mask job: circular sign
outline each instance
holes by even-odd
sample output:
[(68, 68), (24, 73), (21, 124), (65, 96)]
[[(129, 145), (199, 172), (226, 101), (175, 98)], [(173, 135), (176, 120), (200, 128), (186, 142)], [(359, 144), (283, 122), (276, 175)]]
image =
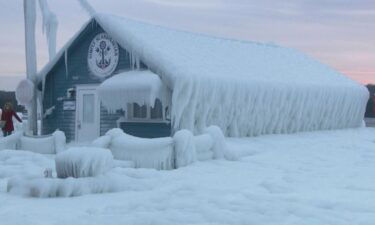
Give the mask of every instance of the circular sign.
[(89, 47), (88, 56), (88, 65), (91, 72), (96, 76), (100, 78), (104, 78), (112, 74), (116, 68), (118, 64), (119, 56), (119, 49), (118, 45), (108, 34), (104, 33), (99, 33), (101, 34), (96, 35), (92, 41)]

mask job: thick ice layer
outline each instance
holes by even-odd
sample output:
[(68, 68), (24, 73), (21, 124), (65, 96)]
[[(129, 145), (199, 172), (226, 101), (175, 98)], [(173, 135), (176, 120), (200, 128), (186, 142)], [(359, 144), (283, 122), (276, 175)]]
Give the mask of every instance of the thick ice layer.
[(52, 136), (42, 137), (28, 137), (24, 136), (20, 137), (20, 144), (19, 149), (22, 150), (29, 151), (42, 154), (55, 154), (56, 152), (55, 147), (55, 137), (51, 135)]
[(167, 169), (173, 169), (173, 139), (169, 137), (163, 138), (157, 138), (153, 139), (141, 138), (136, 137), (124, 133), (113, 136), (110, 147), (111, 150), (115, 159), (122, 160), (133, 161), (136, 168), (144, 168)]
[(177, 132), (176, 132), (174, 136), (173, 137), (174, 143), (176, 168), (178, 168), (186, 166), (196, 161), (197, 159), (197, 154), (196, 147), (193, 134), (188, 130), (181, 130)]
[(157, 75), (148, 70), (143, 71), (133, 71), (121, 73), (114, 76), (104, 81), (98, 88), (99, 96), (103, 105), (104, 106), (113, 111), (119, 109), (127, 110), (127, 103), (137, 103), (140, 105), (147, 105), (154, 106), (156, 98), (157, 98), (166, 105), (170, 102), (170, 93), (167, 87), (165, 86)]
[(96, 15), (95, 17), (104, 30), (110, 34), (120, 45), (132, 54), (134, 58), (142, 61), (166, 83), (173, 92), (172, 97), (172, 123), (175, 130), (188, 129), (197, 133), (202, 132), (204, 127), (211, 125), (217, 125), (229, 136), (250, 136), (274, 133), (289, 133), (303, 131), (357, 127), (361, 125), (368, 97), (368, 91), (362, 86), (330, 68), (292, 49), (252, 42), (230, 40), (171, 30), (118, 17), (107, 15)]
[(213, 156), (215, 159), (219, 159), (223, 158), (225, 153), (228, 151), (227, 148), (225, 138), (222, 131), (219, 127), (215, 126), (210, 126), (203, 131), (208, 134), (212, 137), (213, 142), (211, 150), (213, 152)]
[(55, 149), (55, 153), (57, 154), (62, 152), (66, 150), (66, 137), (64, 132), (57, 130), (52, 134), (54, 138)]
[(4, 150), (8, 149), (9, 150), (13, 150), (17, 149), (17, 148), (19, 144), (19, 140), (22, 135), (22, 133), (21, 132), (17, 132), (11, 135), (6, 137), (0, 138), (0, 150)]
[(88, 177), (97, 176), (103, 174), (113, 168), (113, 157), (111, 153), (108, 149), (97, 148), (91, 147), (75, 147), (63, 152), (58, 154), (55, 159), (57, 176), (60, 178), (73, 177), (77, 178), (82, 177)]

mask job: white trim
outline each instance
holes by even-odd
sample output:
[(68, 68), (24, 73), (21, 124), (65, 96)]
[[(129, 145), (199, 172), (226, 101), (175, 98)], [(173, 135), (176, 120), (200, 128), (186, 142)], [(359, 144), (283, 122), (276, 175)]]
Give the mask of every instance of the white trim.
[(100, 136), (101, 118), (100, 110), (101, 104), (100, 100), (98, 96), (97, 90), (98, 84), (78, 84), (80, 85), (76, 85), (76, 94), (75, 98), (76, 102), (75, 123), (75, 141), (78, 141), (78, 127), (79, 109), (79, 98), (78, 100), (79, 94), (78, 96), (79, 91), (84, 90), (95, 90), (96, 92), (95, 97), (96, 95), (96, 99), (95, 99), (99, 107), (97, 107), (98, 123), (97, 130), (97, 134), (98, 138)]

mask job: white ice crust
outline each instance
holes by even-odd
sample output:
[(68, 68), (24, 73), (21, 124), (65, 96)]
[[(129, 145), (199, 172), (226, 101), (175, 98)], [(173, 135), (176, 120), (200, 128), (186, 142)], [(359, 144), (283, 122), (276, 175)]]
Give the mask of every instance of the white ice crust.
[(290, 133), (304, 131), (357, 127), (361, 125), (369, 92), (361, 85), (353, 81), (325, 65), (293, 49), (253, 42), (231, 40), (172, 30), (119, 17), (109, 15), (97, 14), (95, 18), (107, 33), (132, 54), (132, 58), (145, 63), (153, 72), (157, 73), (173, 92), (172, 97), (172, 123), (175, 130), (188, 129), (200, 134), (206, 126), (213, 125), (219, 126), (227, 136), (251, 136), (274, 133)]
[(57, 176), (60, 178), (75, 177), (73, 178), (87, 177), (91, 177), (100, 175), (105, 173), (113, 168), (113, 157), (111, 153), (108, 149), (89, 147), (75, 147), (67, 150), (61, 153), (57, 154), (55, 159)]
[(148, 70), (139, 71), (131, 71), (118, 74), (104, 81), (98, 88), (99, 96), (103, 105), (108, 109), (112, 111), (119, 109), (127, 109), (127, 103), (137, 103), (140, 105), (147, 105), (154, 106), (155, 102), (157, 98), (166, 106), (170, 100), (170, 93), (167, 87), (163, 84), (158, 75), (155, 74)]

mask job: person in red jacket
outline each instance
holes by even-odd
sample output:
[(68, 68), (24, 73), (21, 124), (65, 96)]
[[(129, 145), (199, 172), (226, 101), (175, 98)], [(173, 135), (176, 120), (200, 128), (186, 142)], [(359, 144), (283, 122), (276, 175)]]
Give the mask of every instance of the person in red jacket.
[(6, 103), (2, 111), (1, 117), (1, 121), (5, 121), (5, 124), (3, 128), (2, 129), (4, 138), (5, 137), (11, 135), (14, 130), (13, 119), (13, 115), (19, 122), (23, 122), (22, 121), (17, 114), (13, 111), (11, 103)]

